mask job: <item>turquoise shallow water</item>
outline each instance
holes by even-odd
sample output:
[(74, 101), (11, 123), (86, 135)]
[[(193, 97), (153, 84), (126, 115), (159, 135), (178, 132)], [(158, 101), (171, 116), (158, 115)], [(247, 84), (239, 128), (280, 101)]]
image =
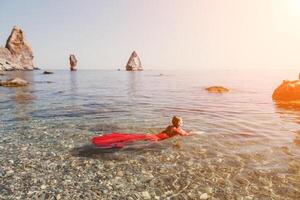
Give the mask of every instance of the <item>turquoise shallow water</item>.
[[(206, 193), (209, 198), (224, 199), (237, 199), (241, 198), (258, 199), (297, 199), (300, 195), (300, 107), (278, 105), (270, 99), (273, 91), (285, 78), (297, 78), (297, 71), (225, 71), (204, 70), (200, 71), (148, 71), (138, 72), (87, 70), (73, 72), (56, 70), (53, 75), (43, 75), (41, 71), (10, 73), (6, 76), (19, 76), (31, 82), (30, 86), (21, 88), (0, 88), (0, 149), (0, 157), (2, 164), (3, 177), (0, 184), (9, 187), (15, 185), (14, 178), (7, 176), (9, 169), (13, 170), (17, 176), (34, 176), (35, 171), (22, 174), (26, 162), (37, 164), (51, 160), (55, 165), (72, 164), (69, 162), (92, 162), (85, 170), (73, 172), (83, 174), (93, 172), (92, 166), (108, 165), (114, 170), (105, 172), (109, 174), (116, 170), (127, 171), (121, 180), (137, 176), (132, 181), (124, 184), (133, 188), (120, 186), (120, 190), (114, 188), (115, 193), (109, 194), (118, 199), (121, 195), (136, 198), (142, 198), (146, 189), (152, 198), (198, 199)], [(172, 139), (153, 146), (142, 144), (112, 153), (95, 152), (93, 159), (86, 155), (76, 155), (72, 153), (88, 144), (92, 136), (114, 131), (138, 133), (155, 133), (161, 131), (169, 122), (173, 115), (181, 115), (184, 120), (184, 128), (195, 133), (193, 137)], [(28, 181), (19, 183), (19, 192), (15, 193), (12, 189), (3, 197), (31, 197), (27, 191), (38, 192), (34, 187), (40, 184)], [(50, 195), (58, 195), (55, 183), (48, 183), (55, 175), (56, 168), (52, 171), (47, 168), (39, 173), (45, 177), (43, 184), (51, 185), (42, 190)], [(70, 179), (79, 183), (76, 187), (96, 187), (105, 198), (104, 190), (111, 192), (105, 181), (83, 185), (84, 180), (74, 178), (70, 173)], [(231, 89), (229, 94), (209, 94), (203, 88), (212, 85), (221, 85)], [(177, 147), (172, 144), (179, 141), (181, 146)], [(59, 154), (62, 158), (59, 162), (56, 158)], [(144, 180), (151, 173), (151, 177)]]

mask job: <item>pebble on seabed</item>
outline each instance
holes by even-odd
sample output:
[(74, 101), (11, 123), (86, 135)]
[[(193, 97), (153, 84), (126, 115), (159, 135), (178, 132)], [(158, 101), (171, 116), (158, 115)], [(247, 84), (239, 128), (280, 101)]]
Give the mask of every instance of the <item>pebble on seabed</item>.
[[(222, 199), (225, 192), (229, 199), (237, 199), (241, 196), (250, 199), (252, 194), (246, 193), (246, 188), (251, 180), (259, 180), (259, 182), (252, 181), (251, 191), (266, 193), (270, 191), (269, 182), (273, 181), (271, 187), (280, 197), (284, 196), (282, 186), (287, 177), (269, 172), (262, 172), (257, 170), (246, 177), (235, 176), (235, 183), (240, 189), (234, 193), (228, 190), (223, 190), (228, 176), (236, 171), (243, 171), (244, 157), (222, 157), (223, 161), (228, 161), (233, 165), (220, 165), (218, 158), (223, 155), (216, 156), (218, 152), (203, 146), (195, 149), (197, 159), (193, 160), (186, 151), (172, 149), (172, 140), (167, 143), (168, 148), (147, 152), (130, 152), (122, 151), (112, 154), (97, 154), (97, 158), (93, 158), (81, 156), (73, 156), (70, 152), (74, 146), (79, 146), (90, 137), (89, 132), (83, 132), (79, 134), (57, 128), (51, 128), (51, 131), (43, 131), (44, 127), (40, 127), (41, 131), (33, 131), (29, 134), (11, 133), (4, 136), (0, 141), (2, 157), (0, 169), (0, 191), (3, 184), (7, 189), (2, 190), (8, 191), (0, 193), (0, 199), (40, 199), (44, 196), (54, 199), (80, 199), (80, 195), (92, 199), (170, 199), (174, 194), (178, 194), (177, 199)], [(284, 193), (291, 199), (297, 199), (298, 191), (297, 187), (298, 181), (299, 163), (295, 161), (289, 164), (290, 171), (296, 175), (289, 175), (292, 184), (285, 184)], [(211, 136), (202, 138), (204, 144), (211, 140)]]
[(201, 200), (205, 200), (209, 198), (208, 194), (206, 193), (202, 193), (204, 194), (201, 194), (200, 198)]
[(143, 191), (145, 192), (142, 192), (143, 199), (151, 199), (151, 197), (148, 191)]

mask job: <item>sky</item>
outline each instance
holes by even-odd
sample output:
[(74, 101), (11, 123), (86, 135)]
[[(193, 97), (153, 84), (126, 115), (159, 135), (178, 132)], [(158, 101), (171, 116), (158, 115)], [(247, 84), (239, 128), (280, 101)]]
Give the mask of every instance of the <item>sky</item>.
[(145, 69), (250, 69), (254, 68), (279, 69), (295, 69), (300, 67), (300, 0), (150, 0), (62, 0), (43, 1), (37, 0), (0, 0), (0, 46), (4, 46), (13, 26), (18, 25), (24, 30), (27, 41), (32, 45), (34, 53), (34, 62), (37, 67), (52, 69), (68, 68), (68, 57), (72, 52), (77, 56), (79, 69), (124, 69), (132, 50), (136, 50)]

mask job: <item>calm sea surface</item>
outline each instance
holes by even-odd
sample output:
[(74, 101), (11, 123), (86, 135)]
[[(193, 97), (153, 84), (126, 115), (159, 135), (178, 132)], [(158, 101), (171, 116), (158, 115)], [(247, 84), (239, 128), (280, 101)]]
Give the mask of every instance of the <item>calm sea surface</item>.
[[(300, 199), (300, 107), (277, 105), (271, 98), (273, 90), (285, 79), (296, 79), (299, 71), (219, 71), (215, 70), (191, 71), (149, 71), (137, 72), (90, 70), (80, 70), (76, 72), (62, 71), (56, 70), (53, 75), (43, 75), (42, 71), (10, 73), (4, 79), (10, 76), (18, 76), (31, 82), (30, 86), (19, 88), (0, 88), (0, 193), (3, 198), (32, 198), (36, 194), (39, 198), (42, 193), (55, 196), (60, 195), (65, 198), (81, 198), (75, 194), (83, 188), (87, 189), (81, 193), (86, 198), (118, 199), (122, 197), (137, 199), (155, 198), (188, 199), (253, 199)], [(173, 115), (180, 115), (184, 120), (184, 129), (194, 132), (194, 136), (182, 138), (174, 138), (152, 146), (143, 143), (114, 152), (89, 152), (85, 149), (91, 137), (114, 131), (134, 133), (157, 133), (168, 125)], [(209, 94), (203, 88), (213, 85), (221, 85), (232, 89), (228, 94)], [(86, 162), (91, 162), (86, 168), (79, 165)], [(78, 185), (63, 184), (67, 180)], [(98, 191), (97, 195), (91, 192), (92, 188)], [(102, 172), (106, 178), (96, 174)], [(68, 166), (65, 172), (61, 166)], [(56, 166), (52, 169), (48, 166), (52, 164)], [(50, 182), (57, 179), (56, 183)]]

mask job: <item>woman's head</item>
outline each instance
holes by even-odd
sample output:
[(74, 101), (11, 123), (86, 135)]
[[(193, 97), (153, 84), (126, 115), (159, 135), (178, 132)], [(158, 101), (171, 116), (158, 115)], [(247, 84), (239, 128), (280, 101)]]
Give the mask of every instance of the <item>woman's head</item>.
[(183, 121), (181, 117), (177, 116), (175, 116), (172, 118), (172, 122), (173, 126), (177, 127), (177, 128), (183, 125)]

